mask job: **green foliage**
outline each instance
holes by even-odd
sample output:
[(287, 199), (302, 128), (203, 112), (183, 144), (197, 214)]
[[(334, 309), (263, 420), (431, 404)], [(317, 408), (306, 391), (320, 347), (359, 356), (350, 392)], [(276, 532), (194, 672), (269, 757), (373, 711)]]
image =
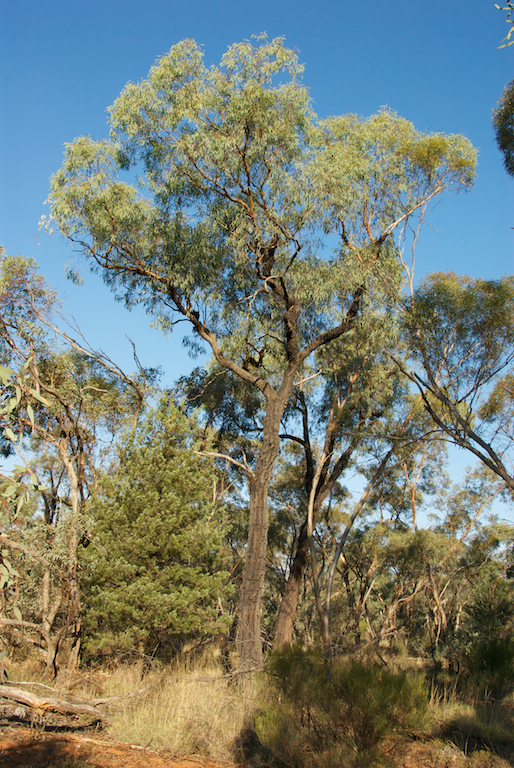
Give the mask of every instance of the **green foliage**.
[(431, 369), (437, 370), (442, 386), (458, 386), (457, 394), (462, 394), (484, 383), (505, 364), (505, 358), (511, 356), (514, 343), (514, 281), (512, 277), (505, 277), (495, 281), (472, 278), (448, 272), (433, 274), (424, 279), (415, 293), (406, 318), (406, 324), (412, 349), (426, 358)]
[[(264, 579), (267, 530), (267, 493), (280, 443), (281, 420), (298, 381), (313, 374), (313, 354), (361, 327), (363, 335), (381, 334), (375, 317), (398, 305), (404, 265), (392, 234), (422, 220), (429, 201), (447, 191), (459, 191), (472, 185), (477, 154), (465, 137), (420, 133), (412, 124), (386, 109), (367, 119), (351, 115), (319, 120), (313, 111), (308, 89), (303, 85), (297, 53), (285, 47), (283, 37), (270, 41), (264, 37), (231, 45), (218, 66), (205, 67), (199, 46), (192, 40), (181, 41), (159, 59), (143, 82), (127, 85), (110, 110), (111, 138), (99, 142), (83, 136), (66, 146), (64, 164), (51, 180), (50, 205), (59, 231), (80, 247), (85, 258), (127, 305), (143, 304), (157, 326), (170, 333), (180, 317), (189, 321), (194, 332), (187, 343), (192, 353), (209, 344), (218, 365), (252, 386), (266, 406), (251, 472), (248, 541), (239, 610), (238, 645), (243, 665), (261, 663), (260, 602)], [(126, 183), (124, 173), (132, 168), (140, 174), (138, 187)], [(323, 233), (332, 235), (336, 245), (330, 254), (324, 246)]]
[[(0, 551), (0, 617), (11, 617), (17, 620), (22, 620), (22, 615), (17, 602), (18, 593), (17, 584), (20, 575), (11, 561), (11, 552), (5, 548)], [(0, 663), (8, 654), (8, 641), (5, 635), (0, 641)]]
[(506, 424), (514, 424), (514, 373), (508, 373), (503, 377), (496, 380), (490, 395), (487, 401), (483, 406), (480, 413), (481, 417), (490, 420), (501, 418), (504, 414)]
[(128, 413), (141, 410), (146, 383), (145, 372), (138, 382), (128, 378), (104, 354), (95, 352), (86, 343), (82, 346), (55, 325), (58, 304), (55, 295), (38, 272), (36, 262), (20, 257), (11, 257), (0, 251), (0, 361), (0, 433), (22, 463), (14, 466), (8, 474), (0, 474), (2, 541), (10, 550), (19, 572), (15, 605), (3, 605), (9, 621), (8, 630), (16, 639), (22, 637), (44, 649), (48, 667), (56, 668), (58, 652), (73, 631), (76, 663), (80, 636), (80, 596), (77, 567), (77, 549), (88, 542), (88, 525), (84, 515), (85, 505), (96, 480), (98, 464), (107, 460), (114, 436), (124, 423)]
[[(82, 348), (54, 325), (58, 304), (55, 294), (46, 283), (33, 260), (9, 256), (0, 251), (0, 358), (8, 367), (0, 366), (0, 388), (2, 392), (0, 411), (0, 428), (4, 438), (21, 449), (24, 435), (29, 437), (30, 450), (44, 453), (48, 464), (51, 443), (55, 455), (65, 433), (68, 437), (69, 455), (77, 474), (81, 475), (79, 463), (85, 462), (87, 476), (93, 468), (87, 452), (98, 455), (100, 442), (97, 438), (100, 431), (104, 438), (116, 432), (127, 413), (140, 407), (141, 390), (101, 353), (96, 353), (87, 346)], [(31, 477), (31, 481), (35, 486), (38, 480)]]
[(151, 654), (159, 647), (159, 653), (166, 654), (188, 640), (222, 632), (231, 620), (224, 612), (224, 603), (231, 590), (223, 559), (224, 511), (213, 497), (214, 472), (211, 463), (193, 452), (194, 423), (163, 400), (158, 407), (147, 414), (136, 436), (120, 441), (118, 465), (101, 476), (97, 494), (91, 501), (89, 511), (95, 522), (93, 538), (83, 557), (84, 575), (82, 581), (86, 606), (84, 616), (86, 648), (91, 653), (98, 649), (140, 648)]
[(514, 639), (512, 635), (512, 627), (514, 620), (514, 584), (499, 573), (498, 563), (492, 562), (483, 568), (470, 600), (465, 608), (461, 626), (455, 638), (455, 649), (463, 671), (462, 679), (465, 690), (481, 697), (489, 695), (500, 697), (514, 689)]
[[(84, 255), (128, 304), (143, 303), (159, 325), (170, 332), (175, 311), (198, 320), (221, 340), (223, 353), (233, 360), (255, 355), (258, 340), (259, 364), (270, 377), (284, 357), (284, 290), (305, 312), (297, 330), (302, 346), (333, 325), (349, 307), (340, 304), (365, 282), (370, 296), (397, 282), (397, 255), (386, 239), (399, 223), (414, 215), (427, 199), (450, 188), (468, 187), (474, 175), (475, 151), (464, 137), (421, 134), (409, 122), (386, 110), (366, 120), (352, 115), (319, 121), (313, 113), (307, 88), (301, 83), (297, 55), (279, 39), (233, 44), (217, 67), (206, 68), (199, 46), (192, 40), (182, 41), (161, 57), (141, 84), (128, 84), (111, 109), (111, 138), (107, 142), (84, 137), (67, 146), (63, 168), (52, 178), (51, 211), (62, 234), (84, 244)], [(319, 229), (338, 234), (341, 243), (333, 257), (321, 251)], [(122, 181), (123, 171), (133, 165), (142, 173), (142, 191)], [(209, 344), (211, 338), (193, 321), (196, 330)], [(193, 335), (191, 345), (197, 349), (199, 338)]]
[[(505, 87), (503, 93), (498, 102), (498, 106), (493, 112), (493, 118), (492, 122), (495, 135), (496, 142), (503, 155), (505, 169), (510, 176), (514, 176), (514, 80), (511, 80)], [(513, 39), (509, 44), (514, 43)]]
[(7, 342), (8, 336), (14, 333), (27, 344), (31, 343), (36, 349), (44, 334), (41, 323), (37, 318), (36, 314), (46, 318), (58, 308), (57, 296), (39, 272), (36, 261), (19, 256), (8, 255), (3, 247), (0, 247), (0, 305), (2, 310), (1, 317), (0, 352), (2, 364), (11, 358), (13, 351)]
[(318, 652), (301, 650), (298, 646), (272, 656), (267, 670), (274, 676), (274, 701), (257, 717), (256, 730), (260, 740), (272, 753), (277, 764), (294, 768), (299, 765), (316, 767), (374, 765), (388, 764), (379, 751), (379, 745), (394, 732), (404, 732), (421, 724), (427, 708), (427, 697), (422, 677), (352, 661), (338, 660), (334, 662), (331, 681), (327, 674), (327, 668)]
[[(495, 280), (474, 279), (449, 272), (429, 275), (413, 294), (404, 316), (407, 343), (412, 354), (413, 372), (402, 369), (419, 389), (425, 408), (439, 427), (457, 444), (471, 451), (513, 490), (514, 484), (508, 465), (509, 452), (513, 446), (510, 436), (509, 398), (493, 398), (488, 406), (487, 399), (492, 395), (490, 382), (514, 362), (514, 280), (511, 275)], [(500, 405), (506, 406), (504, 411), (499, 410)], [(508, 386), (508, 373), (504, 383)]]

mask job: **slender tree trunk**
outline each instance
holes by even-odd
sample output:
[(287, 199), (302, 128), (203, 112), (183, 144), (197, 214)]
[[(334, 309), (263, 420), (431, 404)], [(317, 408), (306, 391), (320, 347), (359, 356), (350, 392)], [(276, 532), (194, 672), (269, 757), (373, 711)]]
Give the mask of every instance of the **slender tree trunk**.
[[(310, 547), (308, 531), (308, 518), (303, 524), (298, 537), (296, 549), (288, 578), (285, 585), (284, 592), (277, 614), (274, 631), (274, 648), (282, 649), (291, 644), (293, 636), (294, 626), (298, 608), (301, 588), (308, 561)], [(329, 460), (333, 453), (335, 442), (341, 422), (331, 417), (325, 438), (324, 454), (326, 458), (322, 467), (313, 504), (313, 524), (318, 518), (323, 503), (330, 493), (338, 479), (347, 466), (357, 443), (357, 438), (353, 439), (339, 457), (331, 470)], [(302, 396), (303, 436), (303, 442), (306, 458), (305, 491), (310, 499), (315, 473), (305, 400)]]
[(69, 557), (67, 583), (67, 603), (68, 607), (67, 612), (66, 623), (71, 629), (71, 646), (67, 664), (67, 670), (74, 671), (77, 667), (79, 662), (82, 632), (82, 621), (81, 600), (77, 557), (78, 555), (77, 550), (79, 545), (78, 524), (77, 515), (75, 515), (69, 531)]
[(79, 661), (82, 631), (81, 602), (78, 565), (78, 550), (80, 534), (79, 527), (79, 520), (82, 514), (81, 495), (81, 487), (84, 475), (83, 466), (83, 452), (78, 450), (75, 459), (75, 464), (68, 454), (69, 448), (68, 442), (61, 441), (60, 447), (61, 459), (66, 467), (70, 483), (72, 508), (71, 518), (68, 522), (68, 565), (67, 569), (68, 613), (66, 620), (67, 627), (72, 627), (71, 646), (67, 667), (70, 671), (74, 671), (78, 665)]
[[(306, 519), (301, 527), (297, 543), (296, 550), (277, 614), (274, 631), (274, 638), (273, 647), (280, 650), (292, 644), (294, 627), (300, 599), (300, 593), (309, 558), (310, 548), (308, 529), (308, 520)], [(313, 511), (313, 522), (317, 520), (326, 494), (318, 494), (314, 500)]]

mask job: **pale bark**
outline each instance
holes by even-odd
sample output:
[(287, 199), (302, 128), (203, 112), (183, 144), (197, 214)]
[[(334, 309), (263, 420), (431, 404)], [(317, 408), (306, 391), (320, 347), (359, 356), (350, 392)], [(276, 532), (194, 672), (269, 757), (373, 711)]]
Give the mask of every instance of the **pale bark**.
[(307, 523), (307, 528), (311, 557), (312, 580), (316, 606), (320, 622), (325, 659), (330, 665), (331, 659), (331, 647), (328, 606), (323, 604), (321, 596), (315, 544), (313, 536), (314, 528), (314, 507), (317, 488), (327, 455), (323, 454), (318, 466), (313, 482), (309, 499)]
[(110, 719), (108, 715), (95, 707), (87, 703), (78, 703), (65, 700), (39, 696), (30, 692), (25, 691), (18, 688), (6, 685), (0, 685), (0, 699), (18, 703), (36, 710), (38, 713), (51, 712), (72, 716), (83, 715), (88, 715), (96, 721), (110, 722)]

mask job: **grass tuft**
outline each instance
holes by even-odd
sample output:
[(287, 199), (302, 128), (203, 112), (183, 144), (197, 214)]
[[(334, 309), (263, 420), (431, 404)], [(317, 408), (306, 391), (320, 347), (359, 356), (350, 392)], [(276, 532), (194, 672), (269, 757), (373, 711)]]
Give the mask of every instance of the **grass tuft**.
[(215, 759), (226, 759), (231, 756), (233, 747), (248, 718), (255, 708), (255, 688), (253, 684), (239, 685), (223, 677), (223, 667), (212, 661), (193, 665), (179, 660), (174, 666), (155, 670), (145, 675), (140, 665), (125, 666), (113, 671), (105, 687), (105, 696), (119, 696), (143, 688), (147, 689), (142, 695), (120, 701), (113, 710), (114, 720), (109, 729), (110, 734), (122, 741), (183, 755), (198, 755)]

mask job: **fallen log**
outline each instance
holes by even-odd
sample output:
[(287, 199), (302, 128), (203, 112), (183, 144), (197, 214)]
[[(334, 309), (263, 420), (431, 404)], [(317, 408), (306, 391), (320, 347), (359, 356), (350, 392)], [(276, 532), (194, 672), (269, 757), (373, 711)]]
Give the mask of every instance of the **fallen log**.
[(26, 707), (13, 704), (9, 704), (5, 705), (0, 705), (0, 724), (3, 720), (10, 721), (14, 720), (19, 721), (25, 721), (30, 720), (30, 711)]
[(110, 722), (110, 717), (104, 712), (100, 710), (95, 706), (84, 702), (72, 702), (62, 699), (39, 696), (33, 693), (8, 685), (0, 685), (0, 698), (8, 702), (13, 703), (21, 704), (34, 710), (40, 715), (50, 712), (68, 716), (74, 716), (87, 715), (93, 719), (93, 722), (102, 722), (106, 723)]

